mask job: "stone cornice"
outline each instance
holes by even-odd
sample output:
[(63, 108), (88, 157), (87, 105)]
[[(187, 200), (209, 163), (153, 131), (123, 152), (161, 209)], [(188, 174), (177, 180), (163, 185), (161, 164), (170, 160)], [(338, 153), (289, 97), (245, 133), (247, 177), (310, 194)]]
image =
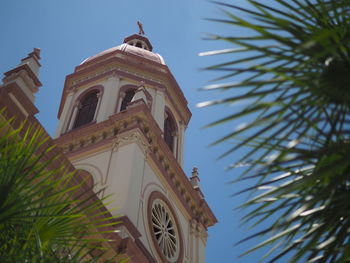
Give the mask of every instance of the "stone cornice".
[(5, 76), (4, 81), (4, 82), (13, 75), (13, 74), (18, 73), (23, 71), (27, 73), (30, 78), (35, 86), (37, 88), (42, 86), (42, 84), (38, 78), (32, 70), (28, 65), (29, 64), (23, 64), (9, 71), (4, 73)]
[(54, 140), (67, 156), (79, 155), (87, 151), (92, 151), (110, 146), (110, 144), (120, 141), (122, 137), (134, 130), (140, 132), (143, 137), (143, 141), (147, 143), (143, 147), (147, 148), (148, 155), (157, 166), (164, 178), (167, 182), (192, 218), (197, 220), (206, 227), (214, 225), (217, 221), (213, 213), (204, 199), (193, 187), (172, 153), (162, 138), (162, 133), (149, 111), (147, 107), (143, 102), (123, 112), (111, 116), (108, 120), (102, 122), (73, 130)]

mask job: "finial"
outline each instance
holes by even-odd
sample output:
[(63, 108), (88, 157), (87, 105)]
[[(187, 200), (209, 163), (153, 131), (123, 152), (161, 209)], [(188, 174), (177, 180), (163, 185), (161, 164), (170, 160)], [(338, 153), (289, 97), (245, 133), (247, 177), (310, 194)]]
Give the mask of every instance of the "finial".
[(41, 52), (40, 48), (33, 48), (33, 51), (26, 56), (26, 57), (21, 60), (23, 62), (31, 58), (32, 58), (37, 61), (38, 64), (40, 64), (39, 61), (41, 57), (40, 56), (40, 52)]
[(143, 29), (143, 24), (139, 21), (137, 21), (137, 24), (139, 28), (139, 35), (145, 35), (145, 33)]
[(198, 169), (195, 165), (192, 169), (192, 177), (198, 177)]
[(40, 55), (41, 49), (39, 48), (33, 48), (33, 52), (31, 53), (34, 53), (40, 60)]
[(199, 185), (200, 179), (198, 175), (198, 168), (194, 166), (192, 170), (192, 178), (191, 176), (190, 181), (191, 183), (193, 188), (195, 189), (199, 189)]

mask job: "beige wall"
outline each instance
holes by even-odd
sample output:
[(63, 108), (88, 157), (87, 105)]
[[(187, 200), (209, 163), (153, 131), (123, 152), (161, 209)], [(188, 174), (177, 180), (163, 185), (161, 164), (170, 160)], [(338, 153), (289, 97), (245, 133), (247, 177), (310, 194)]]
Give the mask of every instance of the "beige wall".
[(104, 196), (112, 195), (114, 202), (106, 206), (110, 209), (117, 207), (119, 209), (112, 213), (127, 215), (142, 235), (141, 240), (147, 249), (151, 252), (154, 257), (159, 259), (153, 245), (148, 226), (147, 215), (147, 211), (148, 199), (152, 192), (157, 191), (166, 196), (172, 207), (179, 222), (182, 234), (182, 240), (184, 247), (184, 258), (183, 262), (205, 262), (205, 246), (196, 233), (192, 232), (190, 226), (190, 218), (182, 205), (157, 169), (150, 158), (147, 157), (147, 150), (142, 142), (142, 136), (135, 130), (128, 133), (120, 135), (119, 139), (107, 149), (82, 157), (73, 159), (73, 163), (75, 167), (86, 170), (92, 174), (94, 179), (97, 184), (95, 191), (98, 191), (100, 187), (108, 186), (104, 192)]

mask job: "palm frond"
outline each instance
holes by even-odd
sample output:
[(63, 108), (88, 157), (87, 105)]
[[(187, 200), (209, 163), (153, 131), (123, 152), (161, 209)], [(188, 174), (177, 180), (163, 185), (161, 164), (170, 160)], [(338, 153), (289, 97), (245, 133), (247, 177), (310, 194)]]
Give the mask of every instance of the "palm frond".
[[(272, 5), (258, 0), (246, 0), (250, 7), (244, 7), (240, 5), (216, 2), (224, 11), (225, 18), (210, 19), (214, 22), (230, 25), (234, 29), (239, 27), (245, 29), (246, 34), (229, 36), (211, 35), (211, 39), (226, 42), (234, 46), (221, 50), (204, 52), (200, 55), (218, 55), (227, 59), (215, 65), (209, 66), (205, 69), (225, 73), (215, 81), (228, 81), (207, 86), (203, 90), (221, 90), (226, 94), (226, 98), (204, 102), (198, 106), (228, 105), (239, 101), (252, 101), (251, 105), (211, 123), (207, 127), (222, 125), (229, 122), (240, 120), (243, 124), (217, 139), (213, 144), (234, 143), (221, 157), (225, 157), (246, 147), (245, 151), (228, 169), (233, 169), (243, 163), (249, 164), (247, 168), (235, 181), (251, 180), (252, 186), (238, 193), (250, 192), (253, 197), (241, 206), (250, 210), (242, 220), (255, 226), (260, 224), (269, 225), (265, 229), (246, 238), (243, 242), (257, 237), (268, 236), (266, 240), (242, 254), (246, 254), (265, 247), (271, 248), (262, 260), (268, 262), (349, 262), (350, 240), (347, 234), (350, 224), (348, 213), (350, 206), (348, 199), (350, 192), (350, 163), (348, 159), (350, 152), (349, 134), (350, 114), (349, 108), (350, 102), (350, 2), (343, 0), (336, 1), (324, 0), (274, 0)], [(245, 119), (251, 120), (248, 124)]]
[[(115, 262), (115, 258), (103, 259), (107, 248), (95, 245), (110, 242), (110, 238), (106, 238), (103, 234), (115, 232), (107, 227), (116, 225), (114, 217), (111, 217), (107, 209), (102, 209), (104, 200), (100, 200), (88, 191), (80, 193), (84, 183), (75, 181), (76, 174), (69, 172), (63, 167), (53, 168), (51, 164), (59, 155), (58, 151), (54, 151), (54, 146), (48, 146), (48, 138), (40, 128), (34, 126), (27, 128), (26, 124), (17, 129), (13, 128), (11, 121), (0, 120), (0, 127), (0, 193), (0, 262), (7, 262), (102, 262)], [(102, 252), (98, 256), (91, 257), (89, 253), (92, 249), (98, 249)]]

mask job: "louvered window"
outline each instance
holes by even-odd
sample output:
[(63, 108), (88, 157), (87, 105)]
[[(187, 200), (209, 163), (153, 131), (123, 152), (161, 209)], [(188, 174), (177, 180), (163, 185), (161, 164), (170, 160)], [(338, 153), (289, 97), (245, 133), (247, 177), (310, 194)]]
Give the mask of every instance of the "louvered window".
[(81, 101), (73, 129), (89, 123), (93, 121), (95, 115), (96, 107), (97, 109), (98, 98), (97, 93), (99, 92), (95, 92), (87, 94)]

